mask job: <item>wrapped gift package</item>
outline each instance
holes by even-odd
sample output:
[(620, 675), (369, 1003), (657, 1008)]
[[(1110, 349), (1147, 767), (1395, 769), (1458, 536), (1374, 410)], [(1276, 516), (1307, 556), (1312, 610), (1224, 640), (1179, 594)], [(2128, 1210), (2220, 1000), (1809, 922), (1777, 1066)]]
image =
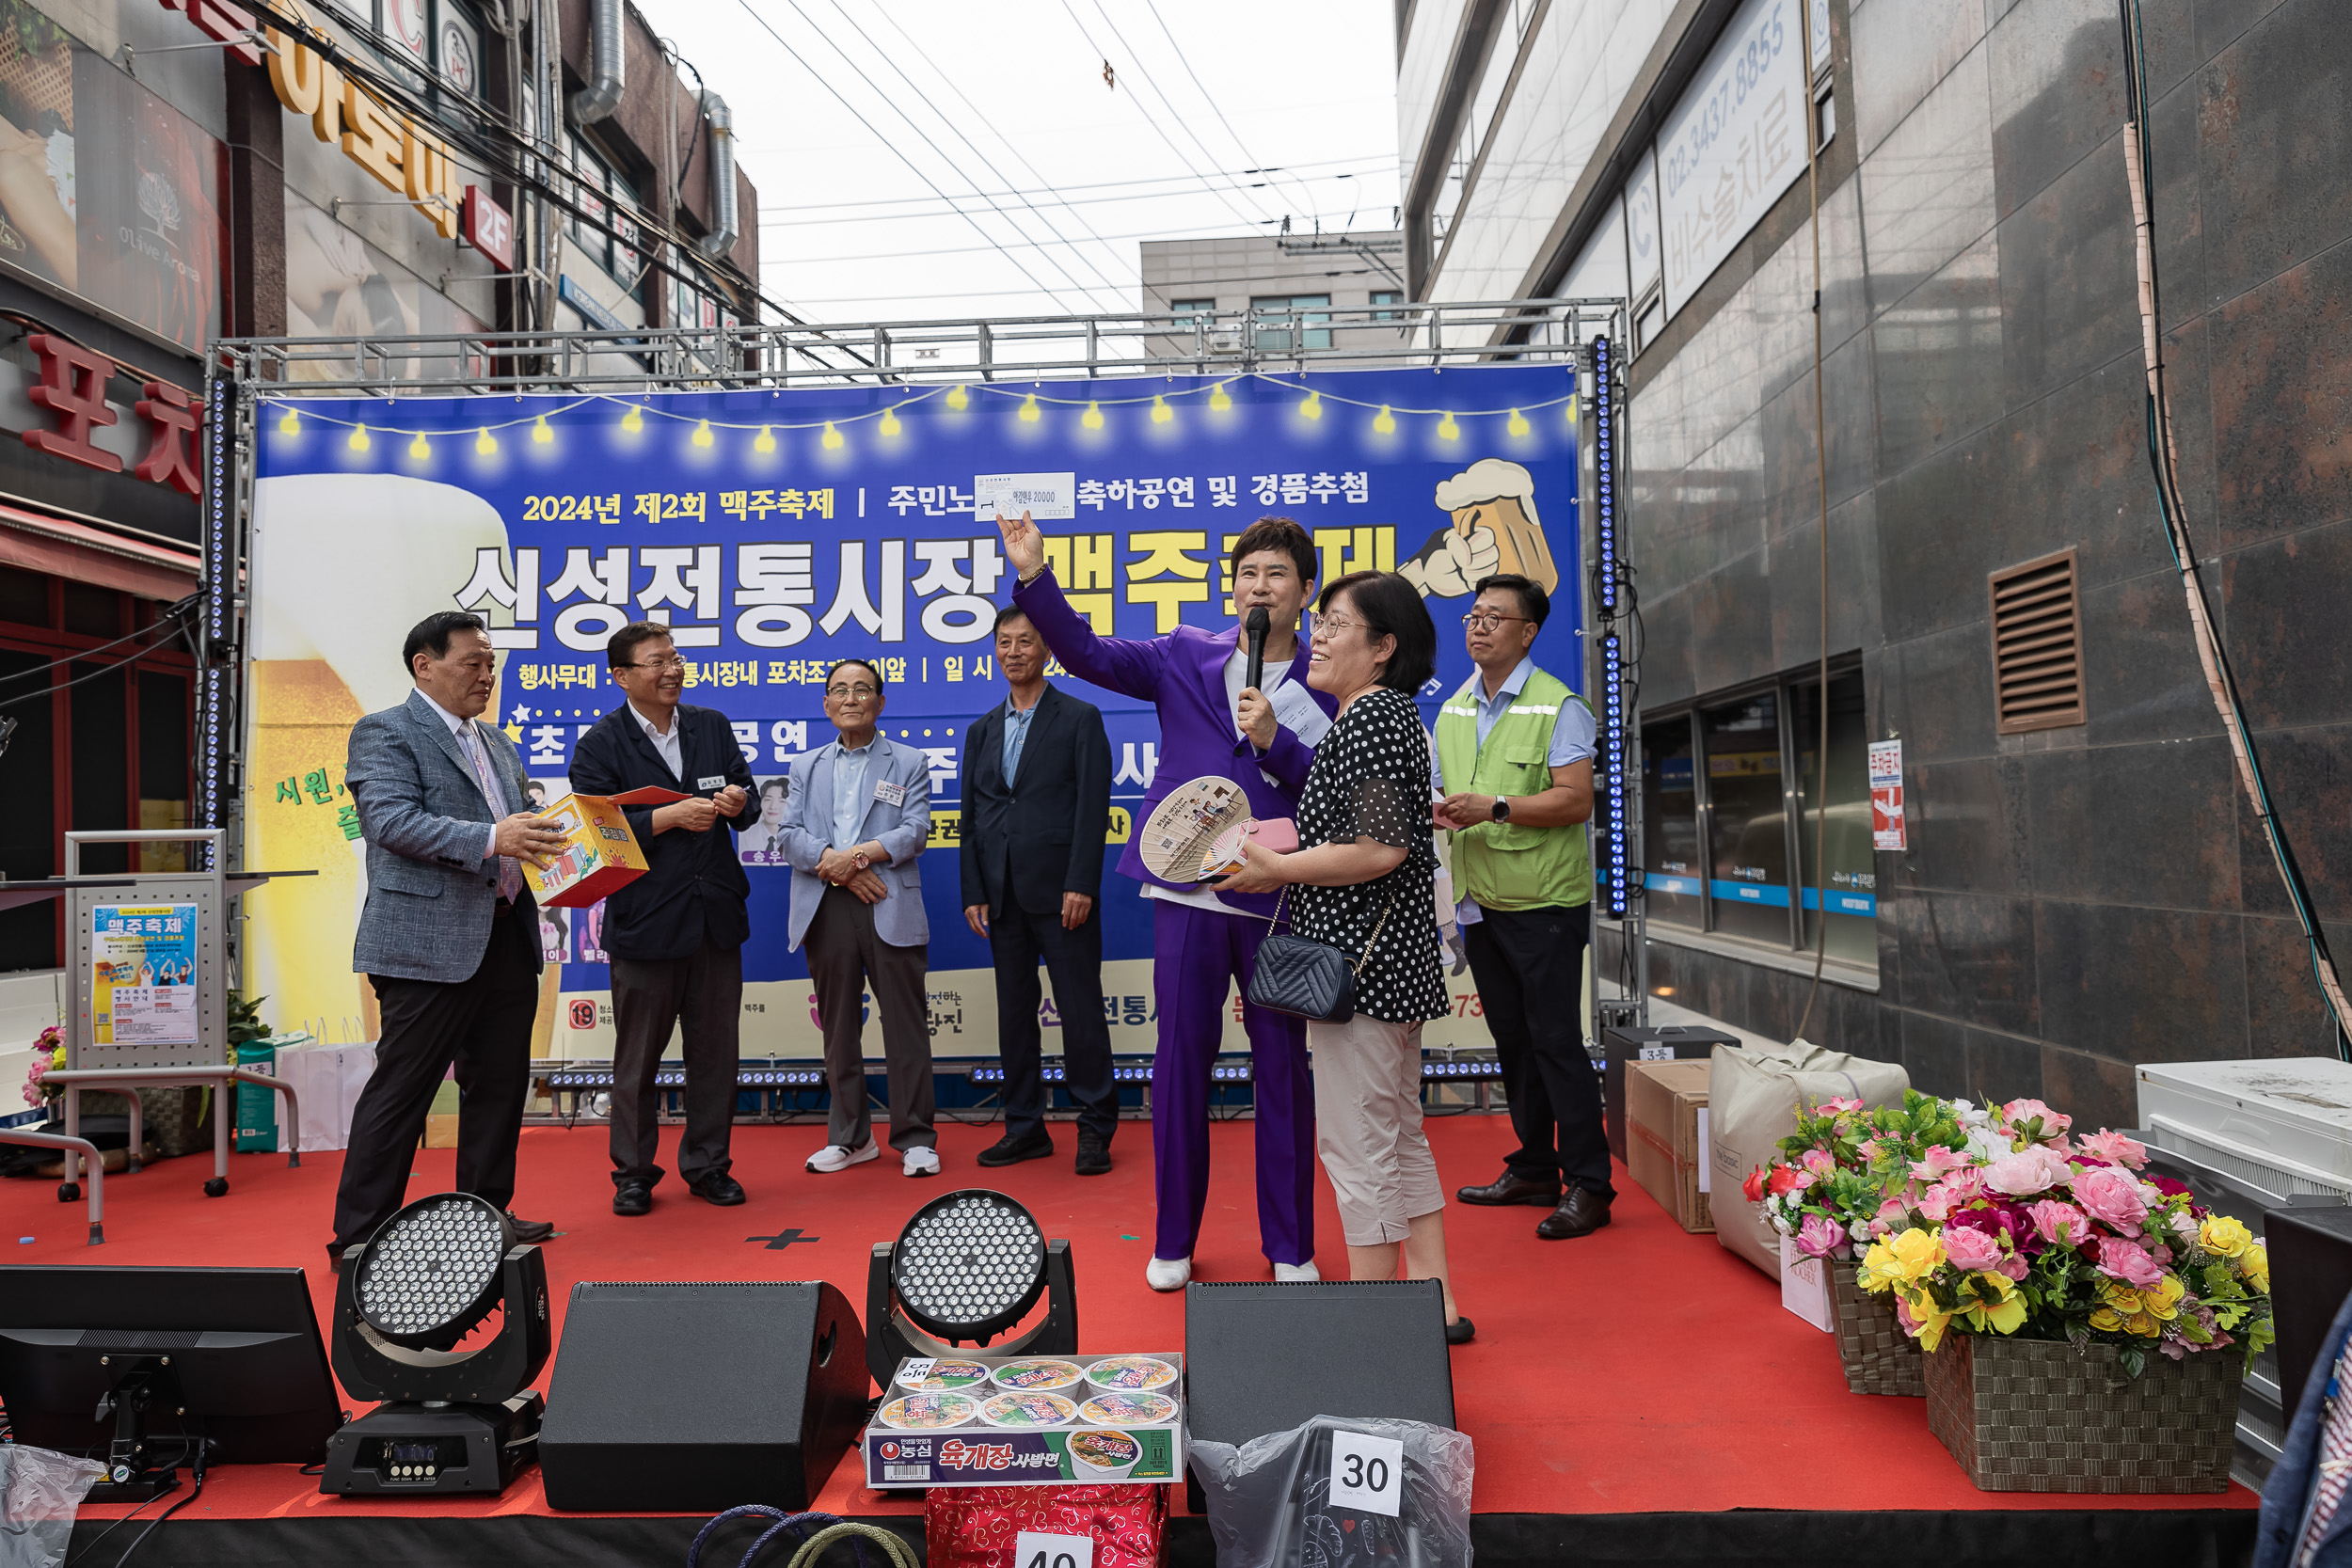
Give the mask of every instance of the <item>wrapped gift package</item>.
[(1015, 1485), (943, 1488), (928, 1493), (925, 1511), (926, 1559), (930, 1568), (1023, 1568), (1041, 1554), (1049, 1565), (1067, 1556), (1072, 1561), (1090, 1561), (1091, 1568), (1156, 1568), (1161, 1561), (1168, 1493), (1161, 1485), (1074, 1484), (1055, 1486)]

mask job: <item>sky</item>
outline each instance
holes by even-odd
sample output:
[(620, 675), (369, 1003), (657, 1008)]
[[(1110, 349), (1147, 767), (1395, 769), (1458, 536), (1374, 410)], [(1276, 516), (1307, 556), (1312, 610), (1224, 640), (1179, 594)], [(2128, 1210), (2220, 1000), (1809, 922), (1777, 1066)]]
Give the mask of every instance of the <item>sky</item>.
[(1117, 312), (1136, 309), (1142, 239), (1276, 233), (1286, 214), (1295, 233), (1391, 229), (1398, 196), (1392, 0), (641, 0), (641, 10), (733, 110), (740, 162), (759, 192), (763, 291), (808, 322), (851, 323)]

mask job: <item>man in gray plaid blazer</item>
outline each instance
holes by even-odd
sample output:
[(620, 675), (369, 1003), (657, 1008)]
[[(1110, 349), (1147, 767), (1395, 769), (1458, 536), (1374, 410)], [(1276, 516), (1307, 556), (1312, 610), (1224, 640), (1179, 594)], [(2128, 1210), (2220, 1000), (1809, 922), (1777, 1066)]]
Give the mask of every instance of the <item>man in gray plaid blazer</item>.
[[(517, 863), (540, 864), (564, 843), (560, 829), (528, 810), (524, 769), (508, 736), (480, 718), (495, 691), (496, 653), (480, 617), (449, 610), (429, 616), (409, 632), (402, 657), (417, 686), (402, 705), (361, 718), (350, 737), (346, 780), (366, 840), (367, 895), (355, 944), (354, 970), (368, 974), (381, 1006), (376, 1066), (356, 1106), (336, 1203), (333, 1265), (404, 1205), (413, 1159), (435, 1093), (454, 1062), (461, 1096), (456, 1186), (505, 1210), (513, 1197), (519, 1123), (529, 1089), (529, 1049), (541, 966), (536, 907)], [(516, 1220), (518, 1239), (544, 1242), (552, 1225)]]

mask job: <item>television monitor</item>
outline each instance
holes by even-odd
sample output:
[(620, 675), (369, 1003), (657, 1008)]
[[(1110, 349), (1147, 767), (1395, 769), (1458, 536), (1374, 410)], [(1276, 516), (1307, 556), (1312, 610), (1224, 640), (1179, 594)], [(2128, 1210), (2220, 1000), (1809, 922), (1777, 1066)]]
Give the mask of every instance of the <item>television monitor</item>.
[(104, 1460), (119, 1433), (115, 1410), (143, 1391), (148, 1468), (194, 1462), (197, 1439), (215, 1441), (209, 1463), (317, 1463), (344, 1419), (302, 1269), (0, 1265), (0, 1396), (16, 1441)]

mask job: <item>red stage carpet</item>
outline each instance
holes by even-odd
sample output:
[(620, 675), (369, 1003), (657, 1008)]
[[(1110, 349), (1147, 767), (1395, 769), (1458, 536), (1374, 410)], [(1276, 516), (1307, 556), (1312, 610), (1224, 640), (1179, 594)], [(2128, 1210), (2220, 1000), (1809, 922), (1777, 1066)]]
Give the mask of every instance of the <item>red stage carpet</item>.
[[(1928, 1432), (1922, 1401), (1849, 1395), (1832, 1340), (1780, 1308), (1777, 1287), (1706, 1236), (1688, 1236), (1622, 1172), (1613, 1225), (1587, 1240), (1542, 1243), (1532, 1233), (1539, 1210), (1450, 1207), (1447, 1225), (1458, 1299), (1479, 1336), (1453, 1355), (1459, 1424), (1477, 1443), (1477, 1511), (1494, 1514), (1613, 1515), (1764, 1511), (2249, 1510), (2257, 1499), (2241, 1487), (2212, 1497), (2108, 1498), (1979, 1493)], [(1069, 1170), (1073, 1131), (1058, 1123), (1057, 1158), (985, 1172), (973, 1160), (1001, 1129), (942, 1125), (943, 1178), (909, 1181), (890, 1157), (828, 1178), (806, 1174), (801, 1162), (821, 1142), (821, 1125), (738, 1128), (736, 1172), (753, 1196), (745, 1208), (714, 1210), (665, 1180), (648, 1219), (612, 1215), (603, 1127), (526, 1129), (517, 1212), (560, 1225), (546, 1253), (558, 1326), (570, 1284), (580, 1279), (830, 1279), (861, 1307), (869, 1245), (894, 1237), (914, 1208), (955, 1185), (993, 1185), (1030, 1206), (1050, 1236), (1070, 1238), (1078, 1273), (1082, 1351), (1183, 1349), (1184, 1300), (1145, 1287), (1152, 1213), (1148, 1124), (1123, 1123), (1110, 1176), (1079, 1180)], [(9, 1261), (304, 1266), (325, 1327), (332, 1302), (324, 1247), (341, 1154), (324, 1152), (289, 1170), (281, 1154), (235, 1156), (227, 1197), (201, 1196), (208, 1160), (186, 1158), (107, 1180), (106, 1245), (83, 1245), (85, 1206), (57, 1204), (53, 1183), (23, 1180), (0, 1186)], [(225, 1466), (180, 1519), (547, 1514), (535, 1470), (490, 1502), (326, 1498), (290, 1467)], [(1256, 1243), (1248, 1124), (1213, 1128), (1216, 1164), (1197, 1276), (1216, 1281), (1270, 1278)], [(1447, 1186), (1492, 1179), (1511, 1140), (1506, 1118), (1464, 1115), (1429, 1123)], [(847, 1516), (913, 1512), (913, 1505), (866, 1491), (845, 1463), (817, 1506)], [(1328, 1188), (1320, 1183), (1316, 1227), (1326, 1271), (1341, 1275), (1345, 1258)], [(451, 1184), (454, 1154), (429, 1150), (417, 1157), (416, 1196)]]

